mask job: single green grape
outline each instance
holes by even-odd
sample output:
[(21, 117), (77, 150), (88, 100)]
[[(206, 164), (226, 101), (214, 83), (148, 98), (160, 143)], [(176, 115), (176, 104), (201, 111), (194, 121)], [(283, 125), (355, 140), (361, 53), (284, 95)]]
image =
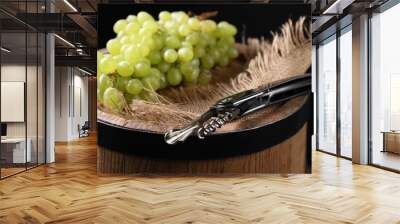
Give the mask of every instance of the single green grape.
[(218, 65), (222, 66), (226, 66), (229, 62), (229, 57), (227, 56), (222, 56), (218, 59), (220, 60), (217, 60)]
[(200, 31), (201, 27), (200, 21), (195, 17), (193, 17), (188, 20), (188, 24), (191, 30), (196, 31)]
[(166, 11), (161, 11), (158, 16), (160, 18), (158, 19), (162, 21), (166, 21), (170, 19), (171, 19), (171, 15), (170, 12)]
[(208, 19), (206, 20), (201, 21), (200, 26), (201, 24), (201, 31), (204, 32), (209, 33), (215, 31), (217, 27), (216, 23), (213, 21)]
[(113, 28), (114, 32), (118, 34), (120, 32), (124, 30), (128, 23), (126, 20), (122, 19), (118, 20), (114, 25)]
[(237, 58), (239, 54), (236, 48), (230, 48), (228, 51), (228, 56), (231, 58)]
[(126, 88), (127, 84), (130, 79), (129, 77), (116, 77), (114, 81), (114, 84), (115, 88), (116, 88), (122, 92), (126, 92)]
[(144, 28), (142, 29), (147, 29), (151, 34), (155, 33), (158, 29), (158, 25), (155, 21), (151, 20), (148, 20), (144, 22), (142, 26)]
[(177, 15), (175, 19), (179, 24), (184, 24), (188, 22), (189, 18), (189, 17), (185, 12), (181, 11), (180, 11), (176, 13), (178, 14)]
[(192, 73), (192, 72), (194, 68), (194, 66), (189, 62), (182, 62), (181, 64), (180, 62), (179, 68), (182, 74), (186, 75)]
[(134, 21), (132, 22), (130, 22), (125, 28), (125, 33), (129, 35), (135, 34), (139, 32), (140, 28), (140, 24), (138, 22)]
[(210, 57), (211, 57), (215, 60), (213, 61), (218, 61), (221, 56), (222, 56), (218, 49), (216, 48), (211, 48), (208, 53)]
[(120, 54), (112, 56), (112, 58), (115, 62), (117, 65), (117, 69), (118, 67), (118, 63), (122, 61), (124, 61), (124, 57), (121, 55)]
[(106, 107), (115, 112), (121, 112), (123, 109), (125, 105), (125, 100), (123, 95), (118, 89), (111, 87), (110, 87), (105, 90), (103, 98), (103, 102)]
[(187, 41), (182, 41), (181, 43), (181, 47), (179, 48), (191, 48), (189, 49), (193, 50), (193, 45)]
[(139, 62), (135, 64), (135, 73), (134, 73), (136, 77), (143, 77), (147, 76), (150, 72), (150, 68), (149, 64), (143, 62)]
[(179, 26), (178, 31), (179, 34), (184, 37), (190, 34), (191, 31), (189, 25), (185, 24), (183, 24)]
[(124, 77), (128, 77), (132, 75), (134, 72), (134, 66), (127, 61), (122, 61), (118, 63), (117, 68), (117, 72), (120, 76)]
[(138, 35), (142, 37), (148, 38), (153, 34), (152, 30), (142, 27), (143, 28), (140, 28)]
[(167, 80), (170, 85), (175, 86), (179, 85), (182, 81), (182, 76), (179, 70), (175, 68), (172, 68), (168, 71), (167, 76)]
[(180, 47), (181, 45), (181, 43), (178, 37), (174, 35), (170, 35), (172, 36), (168, 36), (165, 40), (165, 45), (167, 48), (176, 49)]
[(167, 33), (172, 34), (176, 34), (179, 27), (179, 24), (174, 21), (170, 20), (168, 21), (166, 21), (164, 25), (165, 28)]
[(222, 21), (218, 23), (217, 28), (219, 36), (230, 36), (229, 32), (230, 28), (229, 26), (231, 26), (226, 21)]
[(200, 60), (197, 58), (193, 58), (190, 62), (193, 67), (199, 67), (200, 65)]
[(148, 48), (149, 50), (153, 50), (155, 48), (155, 44), (154, 39), (150, 37), (151, 38), (145, 38), (141, 41), (141, 45)]
[(157, 67), (159, 71), (162, 71), (160, 72), (164, 73), (168, 72), (169, 68), (170, 70), (171, 64), (164, 61), (161, 61), (158, 65)]
[(156, 68), (151, 68), (150, 71), (149, 76), (154, 76), (158, 78), (162, 77), (161, 76), (161, 72)]
[(237, 34), (237, 28), (231, 24), (228, 24), (228, 28), (227, 26), (228, 30), (227, 28), (228, 35), (233, 36)]
[(194, 57), (199, 58), (203, 57), (206, 53), (205, 48), (200, 46), (196, 46), (194, 49)]
[(183, 74), (185, 81), (191, 83), (196, 83), (200, 72), (200, 69), (198, 68), (194, 68), (191, 73)]
[(196, 33), (191, 33), (190, 35), (186, 36), (185, 41), (186, 41), (192, 45), (196, 45), (199, 41), (200, 37), (199, 33), (195, 32)]
[(141, 45), (140, 44), (139, 49), (141, 56), (146, 57), (150, 52), (149, 46), (148, 48), (146, 45)]
[(124, 52), (128, 49), (129, 46), (130, 48), (131, 44), (123, 44), (120, 49), (120, 55), (123, 56), (124, 56)]
[(121, 43), (120, 44), (119, 40), (115, 39), (112, 39), (107, 42), (106, 47), (109, 53), (113, 55), (116, 55), (120, 53)]
[(178, 51), (179, 60), (183, 62), (186, 62), (192, 60), (194, 55), (193, 52), (193, 50), (187, 47), (182, 47), (184, 48), (180, 48)]
[(217, 43), (218, 50), (223, 53), (227, 53), (230, 47), (231, 46), (223, 41), (219, 40)]
[(173, 49), (166, 49), (163, 54), (163, 58), (166, 62), (170, 63), (174, 63), (177, 59), (178, 57), (178, 53)]
[(198, 82), (199, 84), (204, 85), (208, 84), (212, 78), (211, 72), (208, 70), (202, 70), (200, 74), (199, 73)]
[(149, 56), (148, 54), (148, 59), (149, 59), (152, 65), (156, 65), (160, 63), (162, 61), (162, 57), (160, 51), (155, 51), (157, 50), (150, 52)]
[(235, 38), (232, 36), (224, 36), (226, 37), (222, 37), (220, 40), (224, 42), (229, 45), (233, 45), (235, 42)]
[(124, 53), (124, 57), (129, 63), (134, 64), (139, 61), (139, 60), (142, 56), (141, 55), (140, 49), (133, 45), (131, 45), (126, 49)]
[(129, 80), (127, 84), (126, 89), (129, 94), (136, 95), (140, 94), (140, 93), (143, 89), (143, 85), (141, 81), (138, 79), (133, 79)]
[(130, 36), (130, 42), (135, 45), (138, 45), (140, 42), (141, 44), (141, 42), (143, 38), (138, 34), (134, 34)]
[(215, 63), (213, 58), (209, 56), (204, 56), (200, 58), (201, 62), (201, 66), (206, 69), (211, 69), (214, 65)]
[(165, 75), (163, 74), (161, 74), (160, 79), (160, 89), (166, 88), (168, 86), (168, 82)]
[(163, 38), (159, 35), (153, 35), (153, 39), (154, 45), (153, 50), (159, 50), (163, 48), (164, 44), (164, 38)]
[(137, 20), (142, 24), (147, 21), (150, 20), (154, 21), (154, 19), (149, 13), (142, 11), (140, 11), (137, 15)]
[(148, 65), (150, 68), (151, 64), (151, 61), (149, 59), (145, 58), (141, 58), (141, 60), (140, 58), (138, 62), (144, 63)]
[(106, 89), (113, 86), (113, 82), (110, 77), (106, 74), (101, 74), (100, 77), (97, 82), (98, 88), (99, 89), (103, 91), (104, 93), (105, 89)]
[(126, 34), (125, 30), (121, 31), (117, 34), (116, 40), (117, 39), (119, 39), (126, 35)]
[(127, 22), (130, 23), (137, 21), (137, 17), (134, 15), (129, 15), (126, 19)]
[[(121, 47), (122, 49), (122, 46), (126, 45), (131, 44), (131, 38), (128, 36), (124, 36), (120, 38), (119, 41), (121, 45), (120, 49)], [(121, 48), (120, 51), (121, 52), (122, 52)]]
[(110, 74), (114, 72), (115, 72), (117, 66), (116, 63), (111, 56), (104, 56), (100, 61), (99, 67), (101, 71), (105, 73), (106, 74)]
[(155, 91), (160, 88), (160, 78), (156, 76), (149, 76), (142, 78), (142, 80), (141, 80), (145, 89), (152, 90), (150, 91)]
[(196, 42), (196, 47), (198, 47), (205, 48), (207, 45), (207, 41), (204, 37), (203, 33), (199, 33), (199, 39), (197, 43)]

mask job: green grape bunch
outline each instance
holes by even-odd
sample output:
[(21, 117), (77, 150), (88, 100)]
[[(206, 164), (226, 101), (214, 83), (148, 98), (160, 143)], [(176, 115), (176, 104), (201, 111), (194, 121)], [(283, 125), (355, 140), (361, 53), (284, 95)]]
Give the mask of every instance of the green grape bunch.
[(136, 99), (148, 99), (149, 93), (169, 87), (175, 87), (185, 84), (191, 84), (205, 85), (213, 78), (210, 70), (218, 66), (223, 67), (228, 65), (230, 61), (238, 56), (238, 52), (234, 45), (237, 31), (235, 26), (225, 21), (216, 22), (210, 19), (202, 20), (195, 16), (191, 17), (186, 13), (182, 11), (171, 12), (165, 11), (160, 12), (157, 21), (149, 13), (142, 11), (135, 15), (130, 15), (125, 19), (118, 20), (113, 27), (116, 37), (108, 41), (106, 45), (107, 53), (97, 52), (97, 59), (98, 101), (113, 111), (121, 111), (126, 103)]

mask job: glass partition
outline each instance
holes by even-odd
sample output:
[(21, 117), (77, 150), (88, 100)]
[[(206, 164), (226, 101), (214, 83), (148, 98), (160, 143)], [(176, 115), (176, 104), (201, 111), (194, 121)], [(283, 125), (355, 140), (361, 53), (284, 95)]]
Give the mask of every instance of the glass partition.
[(377, 165), (396, 170), (400, 170), (400, 102), (399, 98), (400, 94), (400, 66), (398, 54), (400, 51), (400, 30), (396, 28), (400, 19), (400, 3), (381, 13), (373, 15), (371, 19), (371, 72), (370, 85), (371, 89), (370, 106), (370, 119), (371, 123), (370, 127), (371, 153), (371, 163)]
[(317, 126), (318, 133), (317, 134), (317, 149), (336, 154), (336, 105), (336, 76), (337, 78), (336, 69), (336, 36), (333, 36), (319, 45), (317, 54), (318, 72), (318, 82), (317, 86), (318, 90), (317, 103), (318, 103), (317, 110), (318, 117)]
[[(1, 135), (0, 154), (0, 179), (27, 170), (45, 162), (45, 61), (46, 56), (45, 49), (45, 35), (38, 30), (26, 24), (12, 15), (0, 12), (0, 45), (1, 49), (0, 66), (1, 95), (0, 102)], [(5, 6), (18, 6), (20, 12), (37, 13), (42, 9), (38, 6), (43, 4), (43, 1), (15, 1), (13, 2), (0, 2), (0, 7)], [(17, 16), (25, 16), (22, 13)]]
[(3, 129), (1, 143), (1, 170), (2, 178), (22, 171), (26, 169), (26, 162), (30, 162), (31, 157), (30, 142), (27, 142), (26, 96), (26, 87), (27, 69), (26, 62), (27, 58), (26, 45), (26, 32), (1, 33), (1, 44), (2, 48), (1, 65), (1, 121)]

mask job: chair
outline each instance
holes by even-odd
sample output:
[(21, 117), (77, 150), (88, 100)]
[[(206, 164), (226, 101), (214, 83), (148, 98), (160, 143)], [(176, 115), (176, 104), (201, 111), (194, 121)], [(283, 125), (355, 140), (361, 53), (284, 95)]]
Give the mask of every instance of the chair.
[(89, 126), (89, 121), (85, 121), (85, 122), (80, 128), (80, 125), (78, 125), (79, 138), (83, 137), (87, 137), (89, 134), (90, 124)]

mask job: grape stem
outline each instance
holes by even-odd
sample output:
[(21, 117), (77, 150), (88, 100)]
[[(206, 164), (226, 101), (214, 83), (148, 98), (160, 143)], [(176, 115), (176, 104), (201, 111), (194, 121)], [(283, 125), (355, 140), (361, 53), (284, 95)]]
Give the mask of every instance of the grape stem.
[(211, 11), (207, 12), (204, 12), (197, 16), (199, 20), (204, 20), (217, 16), (218, 12), (219, 11)]

